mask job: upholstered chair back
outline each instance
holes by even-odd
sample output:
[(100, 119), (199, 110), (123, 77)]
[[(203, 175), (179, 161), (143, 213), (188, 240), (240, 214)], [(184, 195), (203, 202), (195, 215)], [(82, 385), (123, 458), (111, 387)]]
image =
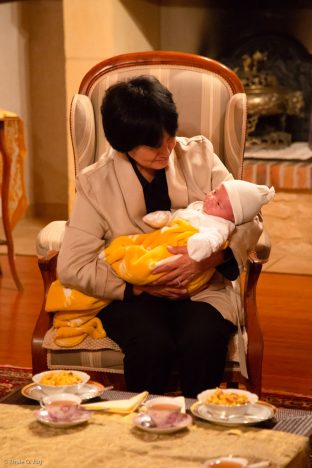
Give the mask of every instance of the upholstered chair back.
[(106, 139), (102, 127), (100, 108), (104, 94), (109, 87), (117, 82), (139, 75), (153, 75), (161, 81), (172, 93), (179, 113), (179, 124), (178, 135), (189, 137), (200, 134), (204, 135), (213, 143), (215, 152), (232, 173), (235, 178), (241, 178), (244, 146), (246, 134), (246, 96), (240, 81), (232, 71), (215, 61), (202, 57), (184, 53), (150, 51), (119, 56), (100, 63), (90, 70), (82, 81), (78, 94), (73, 97), (70, 115), (71, 134), (74, 152), (76, 173), (105, 155), (110, 147)]

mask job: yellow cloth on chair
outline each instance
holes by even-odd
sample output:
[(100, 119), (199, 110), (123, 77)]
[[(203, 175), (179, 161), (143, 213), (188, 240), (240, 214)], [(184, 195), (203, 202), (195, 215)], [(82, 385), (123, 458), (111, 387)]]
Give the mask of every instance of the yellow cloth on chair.
[(58, 279), (51, 284), (47, 297), (46, 306), (46, 312), (56, 311), (53, 321), (53, 325), (56, 331), (54, 342), (61, 347), (72, 347), (82, 342), (88, 335), (95, 339), (102, 338), (106, 336), (101, 320), (95, 316), (104, 307), (110, 303), (110, 300), (96, 298), (85, 294), (77, 290), (63, 287)]
[(106, 334), (104, 330), (100, 319), (96, 318), (97, 311), (86, 313), (82, 315), (75, 311), (69, 312), (60, 311), (55, 314), (53, 322), (54, 327), (57, 329), (57, 336), (55, 339), (56, 345), (63, 347), (74, 346), (80, 343), (85, 337), (90, 336), (94, 339), (104, 338)]
[[(167, 246), (185, 246), (189, 237), (190, 237), (199, 231), (186, 221), (180, 219), (176, 219), (163, 228), (149, 233), (125, 236), (121, 236), (113, 240), (103, 253), (103, 259), (111, 266), (121, 279), (132, 284), (141, 285), (148, 284), (162, 275), (151, 274), (157, 263), (173, 255), (167, 250)], [(103, 338), (106, 334), (100, 320), (94, 316), (112, 301), (104, 299), (92, 297), (76, 290), (63, 287), (58, 279), (51, 286), (47, 295), (46, 312), (55, 312), (53, 323), (56, 330), (55, 343), (62, 347), (72, 347), (83, 341), (85, 337), (89, 335), (93, 338)], [(187, 288), (190, 293), (209, 281), (215, 270), (210, 268), (191, 282)]]

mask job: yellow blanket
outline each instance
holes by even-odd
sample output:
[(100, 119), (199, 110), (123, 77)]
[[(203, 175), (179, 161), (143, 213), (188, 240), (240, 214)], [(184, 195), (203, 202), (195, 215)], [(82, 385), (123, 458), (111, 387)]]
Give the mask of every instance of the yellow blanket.
[[(167, 250), (167, 246), (185, 246), (189, 237), (199, 231), (187, 222), (178, 218), (161, 229), (145, 234), (121, 236), (113, 240), (109, 247), (104, 250), (103, 259), (111, 266), (121, 279), (132, 284), (141, 285), (148, 284), (162, 275), (156, 275), (151, 272), (160, 260), (165, 259), (173, 255)], [(96, 316), (99, 311), (110, 303), (110, 300), (92, 297), (73, 289), (64, 288), (58, 280), (51, 284), (47, 297), (46, 306), (46, 312), (55, 312), (53, 324), (56, 330), (55, 343), (62, 347), (72, 347), (83, 341), (88, 335), (95, 339), (107, 336), (101, 322)], [(210, 269), (193, 280), (188, 287), (189, 292), (196, 290), (210, 279), (214, 271)]]

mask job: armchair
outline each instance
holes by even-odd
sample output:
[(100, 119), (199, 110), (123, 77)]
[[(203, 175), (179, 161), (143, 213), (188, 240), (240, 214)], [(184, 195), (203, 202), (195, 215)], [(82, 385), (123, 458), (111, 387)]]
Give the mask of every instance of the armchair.
[[(100, 110), (101, 101), (106, 89), (119, 80), (142, 74), (153, 74), (172, 91), (179, 114), (179, 135), (191, 136), (203, 133), (212, 143), (216, 152), (235, 178), (241, 178), (242, 174), (247, 114), (246, 95), (239, 79), (232, 71), (217, 61), (191, 54), (159, 51), (151, 51), (121, 55), (105, 60), (96, 65), (86, 74), (81, 83), (78, 94), (73, 97), (70, 112), (70, 129), (73, 147), (76, 175), (84, 168), (98, 160), (109, 148), (102, 129)], [(49, 330), (52, 324), (52, 316), (45, 311), (45, 299), (34, 331), (32, 342), (32, 360), (34, 373), (50, 368), (84, 369), (105, 383), (112, 383), (119, 388), (124, 388), (123, 371), (123, 354), (116, 344), (108, 339), (106, 349), (96, 349), (88, 338), (88, 344), (69, 349), (63, 349), (47, 345)], [(263, 350), (263, 339), (257, 315), (256, 294), (256, 286), (264, 262), (268, 260), (271, 244), (264, 233), (255, 250), (250, 254), (246, 269), (242, 275), (244, 280), (243, 299), (245, 318), (245, 337), (248, 342), (246, 356), (248, 377), (242, 375), (237, 354), (237, 335), (233, 338), (229, 351), (223, 382), (233, 385), (242, 384), (256, 393), (261, 394), (261, 381)], [(66, 221), (55, 221), (46, 226), (39, 234), (37, 241), (38, 263), (43, 277), (45, 298), (52, 282), (56, 277), (57, 254), (61, 244)]]

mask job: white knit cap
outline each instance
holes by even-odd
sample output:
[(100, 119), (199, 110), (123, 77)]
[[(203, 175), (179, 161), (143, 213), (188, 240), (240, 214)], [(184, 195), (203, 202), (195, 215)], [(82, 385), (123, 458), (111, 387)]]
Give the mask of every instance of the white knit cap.
[(239, 180), (229, 180), (222, 183), (228, 194), (232, 207), (235, 223), (236, 225), (251, 221), (258, 213), (263, 205), (269, 202), (274, 197), (275, 193), (274, 187), (269, 188), (265, 185), (258, 185), (250, 182)]

